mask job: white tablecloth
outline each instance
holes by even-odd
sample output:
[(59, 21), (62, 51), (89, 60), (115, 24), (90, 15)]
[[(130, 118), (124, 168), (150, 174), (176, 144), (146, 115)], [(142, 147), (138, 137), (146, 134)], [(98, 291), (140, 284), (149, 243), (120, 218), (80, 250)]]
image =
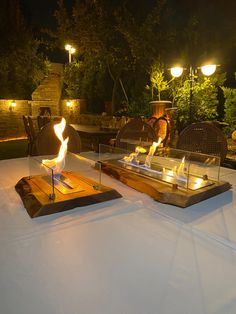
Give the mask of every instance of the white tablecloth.
[[(205, 201), (184, 209), (155, 202), (148, 196), (138, 192), (103, 174), (101, 183), (113, 187), (122, 194), (123, 198), (52, 215), (31, 219), (28, 215), (14, 187), (20, 178), (29, 174), (27, 158), (0, 161), (0, 314), (7, 314), (163, 314), (236, 313), (236, 211), (235, 188)], [(98, 179), (98, 172), (93, 169), (90, 162), (78, 158), (67, 166), (93, 179)], [(236, 186), (236, 172), (229, 169), (222, 169), (221, 177)]]

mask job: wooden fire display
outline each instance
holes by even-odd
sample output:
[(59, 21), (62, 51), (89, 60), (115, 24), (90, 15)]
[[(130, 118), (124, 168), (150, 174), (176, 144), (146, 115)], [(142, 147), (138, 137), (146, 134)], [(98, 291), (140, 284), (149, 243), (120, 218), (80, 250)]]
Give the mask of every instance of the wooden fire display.
[(206, 183), (197, 189), (187, 189), (182, 187), (175, 183), (167, 182), (148, 176), (138, 169), (129, 165), (126, 165), (118, 160), (111, 160), (107, 161), (102, 161), (101, 166), (102, 171), (129, 186), (152, 197), (155, 200), (159, 202), (164, 203), (175, 205), (184, 208), (226, 191), (230, 189), (231, 187), (230, 183), (223, 181), (211, 181), (206, 179)]
[(31, 218), (52, 214), (58, 212), (65, 211), (77, 207), (85, 206), (102, 202), (122, 197), (117, 191), (109, 187), (107, 187), (74, 172), (63, 171), (60, 176), (54, 178), (54, 193), (52, 194), (51, 176), (47, 175), (37, 175), (29, 177), (24, 177), (16, 184), (15, 189), (19, 194), (27, 211)]
[[(64, 138), (63, 135), (66, 125), (66, 120), (62, 117), (61, 122), (53, 125), (55, 135), (61, 143), (57, 156), (51, 159), (31, 158), (30, 160), (32, 165), (36, 166), (36, 175), (32, 175), (29, 177), (24, 177), (16, 184), (15, 189), (19, 194), (28, 213), (31, 218), (68, 210), (77, 207), (89, 205), (106, 201), (122, 197), (117, 191), (87, 178), (78, 174), (77, 172), (67, 171), (63, 171), (66, 162), (67, 150), (67, 146), (70, 141), (77, 146), (77, 137), (76, 139), (68, 137)], [(44, 137), (42, 137), (43, 148), (45, 146)], [(44, 136), (48, 137), (48, 133), (44, 133)], [(43, 172), (45, 174), (38, 174)]]

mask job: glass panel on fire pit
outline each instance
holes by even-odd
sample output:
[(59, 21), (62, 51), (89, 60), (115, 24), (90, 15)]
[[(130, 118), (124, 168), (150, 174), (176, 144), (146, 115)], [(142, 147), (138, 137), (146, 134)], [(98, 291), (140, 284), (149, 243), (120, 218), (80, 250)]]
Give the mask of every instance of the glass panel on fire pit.
[[(40, 191), (40, 198), (43, 194), (48, 197), (44, 199), (48, 199), (55, 200), (55, 190), (59, 191), (62, 195), (71, 194), (76, 192), (80, 192), (84, 190), (81, 185), (79, 185), (72, 180), (69, 175), (67, 175), (68, 171), (62, 171), (62, 169), (57, 169), (56, 167), (52, 167), (48, 166), (45, 162), (47, 159), (44, 157), (40, 157), (29, 157), (29, 163), (30, 175), (29, 177), (31, 181)], [(71, 157), (69, 152), (67, 158)], [(57, 156), (50, 156), (52, 159)]]
[(133, 151), (129, 151), (122, 149), (105, 145), (100, 145), (99, 155), (101, 163), (107, 168), (113, 169), (117, 173), (124, 171), (128, 173), (145, 177), (155, 181), (156, 180), (161, 181), (166, 184), (169, 184), (176, 188), (176, 187), (194, 191), (214, 184), (219, 181), (220, 158), (216, 156), (202, 154), (169, 148), (158, 148), (158, 143), (153, 142), (153, 144), (149, 148), (138, 146)]
[(43, 164), (43, 158), (41, 157), (29, 157), (29, 166), (30, 174), (29, 178), (34, 185), (46, 196), (50, 199), (54, 199), (54, 182), (53, 177), (54, 179), (54, 173), (53, 169)]

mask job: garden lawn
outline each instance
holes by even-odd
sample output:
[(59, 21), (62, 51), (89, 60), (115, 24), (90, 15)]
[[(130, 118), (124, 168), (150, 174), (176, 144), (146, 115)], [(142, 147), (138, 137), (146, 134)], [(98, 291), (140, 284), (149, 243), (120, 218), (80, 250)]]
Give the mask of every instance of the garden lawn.
[(27, 156), (27, 151), (28, 141), (25, 139), (21, 139), (17, 140), (12, 140), (0, 142), (0, 160), (7, 159), (24, 157)]

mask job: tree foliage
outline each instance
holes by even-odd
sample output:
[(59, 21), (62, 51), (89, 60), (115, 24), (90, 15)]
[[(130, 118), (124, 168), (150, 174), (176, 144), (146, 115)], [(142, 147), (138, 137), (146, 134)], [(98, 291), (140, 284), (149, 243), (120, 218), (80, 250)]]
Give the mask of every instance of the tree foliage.
[[(173, 103), (178, 105), (179, 124), (183, 126), (189, 121), (189, 90), (190, 86), (188, 78), (171, 81), (165, 78), (166, 70), (178, 59), (184, 66), (197, 68), (205, 58), (210, 58), (213, 54), (221, 58), (220, 50), (223, 38), (227, 37), (229, 42), (236, 43), (234, 32), (228, 32), (233, 28), (235, 19), (228, 20), (220, 29), (215, 27), (219, 20), (223, 20), (225, 12), (233, 17), (229, 7), (225, 8), (223, 0), (213, 4), (200, 0), (193, 6), (191, 1), (181, 0), (177, 3), (173, 0), (151, 0), (134, 2), (125, 0), (76, 0), (70, 13), (65, 7), (63, 0), (59, 0), (59, 5), (56, 14), (58, 25), (57, 36), (60, 46), (64, 47), (65, 43), (69, 42), (77, 48), (79, 61), (79, 66), (68, 66), (66, 76), (73, 78), (74, 74), (69, 75), (69, 71), (78, 71), (77, 85), (66, 81), (66, 92), (75, 91), (74, 95), (90, 99), (91, 107), (99, 101), (112, 99), (114, 113), (122, 107), (125, 102), (129, 112), (134, 111), (133, 115), (148, 112), (149, 108), (148, 103), (156, 92), (160, 93), (170, 91), (172, 95)], [(193, 121), (217, 118), (218, 97), (216, 85), (213, 78), (205, 79), (196, 77), (194, 86), (193, 99)], [(229, 52), (231, 48), (227, 44), (225, 49)], [(216, 82), (220, 87), (223, 84)], [(149, 90), (145, 88), (151, 86)], [(215, 14), (211, 14), (214, 10)]]
[[(230, 88), (224, 87), (221, 89), (223, 89), (225, 100), (225, 110), (224, 121), (228, 124), (227, 128), (225, 128), (227, 133), (230, 134), (235, 130), (236, 130), (236, 89), (234, 88)], [(236, 74), (235, 72), (235, 76), (236, 78)]]
[(33, 39), (33, 37), (30, 31), (26, 26), (19, 4), (18, 0), (2, 0), (0, 6), (0, 84), (0, 98), (24, 98), (29, 99), (32, 92), (35, 88), (46, 71), (46, 64), (43, 60), (43, 57), (38, 54), (39, 41)]
[(163, 63), (159, 60), (153, 64), (151, 70), (150, 76), (151, 90), (151, 95), (153, 100), (157, 100), (156, 99), (160, 101), (165, 91), (165, 100), (169, 99), (172, 86), (172, 84), (171, 84), (174, 79), (174, 77), (168, 80), (167, 81), (165, 67)]
[[(90, 1), (76, 1), (71, 15), (66, 11), (62, 0), (60, 0), (56, 16), (58, 23), (58, 36), (64, 43), (69, 41), (78, 48), (79, 53), (86, 67), (89, 63), (92, 55), (102, 67), (103, 76), (99, 76), (109, 88), (111, 85), (110, 96), (112, 100), (114, 111), (118, 110), (121, 103), (131, 101), (137, 99), (143, 94), (149, 75), (149, 71), (155, 55), (157, 56), (164, 47), (163, 42), (167, 40), (167, 32), (163, 33), (164, 24), (160, 24), (161, 14), (164, 18), (164, 11), (165, 1), (151, 1), (155, 3), (154, 8), (144, 3), (140, 4), (140, 8), (134, 7), (127, 1), (118, 0), (112, 2), (104, 0)], [(91, 67), (90, 71), (94, 72), (94, 67)], [(96, 89), (93, 89), (95, 95)]]
[[(195, 74), (194, 77), (194, 82), (192, 96), (192, 100), (190, 100), (190, 78), (186, 77), (178, 88), (173, 88), (173, 93), (175, 93), (173, 98), (174, 100), (173, 104), (177, 107), (177, 126), (180, 132), (185, 126), (187, 126), (190, 120), (192, 122), (197, 122), (213, 120), (217, 119), (218, 115), (217, 109), (219, 101), (218, 98), (218, 86), (222, 86), (225, 80), (225, 73), (221, 74), (215, 74), (214, 76), (210, 77), (199, 76)], [(172, 85), (178, 84), (177, 79)], [(190, 106), (192, 106), (190, 111)]]
[[(88, 104), (88, 109), (94, 112), (99, 112), (104, 111), (104, 99), (110, 99), (111, 95), (110, 94), (111, 87), (109, 86), (110, 82), (108, 79), (108, 75), (107, 70), (103, 63), (101, 59), (96, 58), (96, 56), (86, 54), (86, 60), (75, 62), (70, 63), (65, 66), (64, 77), (64, 96), (68, 96), (72, 98), (83, 98), (87, 100)], [(94, 108), (91, 107), (94, 105)], [(103, 83), (106, 82), (106, 84)]]

